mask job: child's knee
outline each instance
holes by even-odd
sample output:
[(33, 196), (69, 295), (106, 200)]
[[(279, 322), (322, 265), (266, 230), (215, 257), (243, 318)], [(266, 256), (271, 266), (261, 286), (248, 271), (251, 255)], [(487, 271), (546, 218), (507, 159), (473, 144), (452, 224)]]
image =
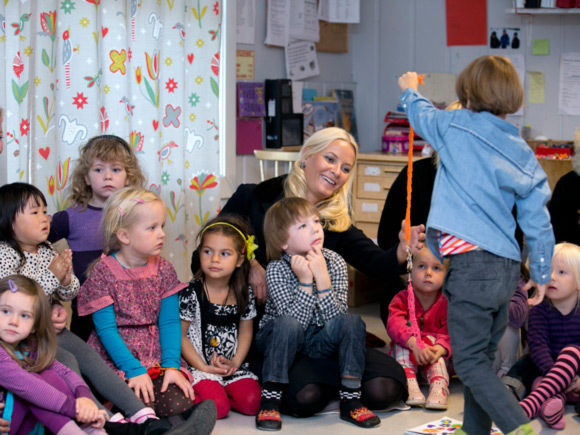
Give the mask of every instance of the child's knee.
[(245, 379), (241, 379), (226, 387), (226, 391), (230, 399), (231, 407), (238, 412), (247, 415), (256, 415), (260, 406), (261, 390), (259, 383), (253, 379), (247, 378)]
[(328, 322), (332, 322), (332, 326), (334, 330), (342, 334), (356, 335), (362, 337), (363, 341), (366, 334), (366, 326), (364, 322), (360, 316), (354, 314), (348, 313), (340, 314)]

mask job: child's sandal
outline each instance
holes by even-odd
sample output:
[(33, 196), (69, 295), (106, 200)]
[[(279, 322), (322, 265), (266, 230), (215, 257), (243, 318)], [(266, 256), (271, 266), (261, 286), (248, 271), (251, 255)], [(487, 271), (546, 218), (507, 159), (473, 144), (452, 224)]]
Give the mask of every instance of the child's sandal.
[(429, 395), (425, 404), (425, 409), (438, 410), (447, 410), (448, 406), (447, 403), (448, 401), (449, 391), (445, 384), (439, 381), (435, 381), (431, 386)]
[(406, 403), (407, 405), (412, 406), (421, 407), (425, 405), (426, 401), (425, 397), (421, 391), (418, 384), (416, 377), (407, 378), (408, 396)]
[(272, 431), (276, 431), (281, 430), (282, 426), (281, 415), (279, 411), (274, 409), (260, 409), (257, 415), (255, 420), (256, 428), (261, 430)]

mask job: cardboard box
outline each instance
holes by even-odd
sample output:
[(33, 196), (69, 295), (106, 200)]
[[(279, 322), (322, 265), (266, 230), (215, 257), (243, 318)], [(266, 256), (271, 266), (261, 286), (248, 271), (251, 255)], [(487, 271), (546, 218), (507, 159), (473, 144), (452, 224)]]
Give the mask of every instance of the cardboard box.
[(371, 303), (377, 302), (381, 294), (385, 291), (384, 284), (377, 281), (369, 277), (350, 266), (348, 266), (348, 279), (349, 285), (347, 301), (349, 307), (355, 307)]

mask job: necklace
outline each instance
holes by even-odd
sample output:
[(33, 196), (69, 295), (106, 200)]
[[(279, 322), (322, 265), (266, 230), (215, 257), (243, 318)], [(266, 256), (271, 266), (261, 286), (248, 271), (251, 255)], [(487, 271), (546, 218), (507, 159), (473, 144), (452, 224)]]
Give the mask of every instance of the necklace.
[[(227, 305), (227, 302), (229, 297), (231, 293), (232, 287), (228, 285), (228, 291), (224, 300), (221, 306), (223, 306)], [(210, 297), (209, 292), (206, 281), (204, 279), (203, 285), (204, 283), (204, 288), (206, 297), (209, 303), (210, 301)], [(214, 305), (218, 305), (220, 304), (216, 304)]]
[[(208, 344), (210, 349), (214, 349), (218, 347), (221, 343), (221, 339), (219, 333), (219, 327), (208, 337)], [(216, 309), (214, 315), (214, 324), (220, 324), (226, 318), (224, 313), (218, 316), (217, 313), (218, 309)], [(206, 281), (204, 279), (203, 283), (206, 299), (208, 304), (211, 304), (210, 300), (209, 291)], [(225, 307), (231, 292), (232, 287), (228, 285), (228, 291), (224, 300), (221, 306)], [(213, 304), (216, 305), (219, 307), (219, 304)]]

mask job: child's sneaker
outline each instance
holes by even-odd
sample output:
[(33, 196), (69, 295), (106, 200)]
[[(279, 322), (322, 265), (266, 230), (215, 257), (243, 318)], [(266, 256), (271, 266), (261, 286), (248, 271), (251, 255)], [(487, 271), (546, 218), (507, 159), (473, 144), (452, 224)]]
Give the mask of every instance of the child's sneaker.
[(421, 391), (418, 384), (416, 376), (407, 378), (408, 393), (409, 395), (406, 404), (410, 406), (416, 406), (420, 407), (425, 405), (426, 401), (425, 397)]
[(558, 430), (562, 430), (565, 428), (564, 409), (564, 404), (561, 398), (557, 397), (551, 397), (544, 402), (541, 406), (539, 410), (539, 416), (552, 428)]
[(348, 388), (343, 385), (339, 391), (340, 401), (340, 418), (343, 420), (363, 428), (371, 428), (379, 426), (381, 421), (378, 417), (364, 406), (360, 401), (361, 393), (360, 389), (354, 389)]
[(447, 406), (449, 391), (445, 382), (437, 380), (430, 386), (430, 392), (425, 404), (425, 408), (435, 410), (447, 410)]

